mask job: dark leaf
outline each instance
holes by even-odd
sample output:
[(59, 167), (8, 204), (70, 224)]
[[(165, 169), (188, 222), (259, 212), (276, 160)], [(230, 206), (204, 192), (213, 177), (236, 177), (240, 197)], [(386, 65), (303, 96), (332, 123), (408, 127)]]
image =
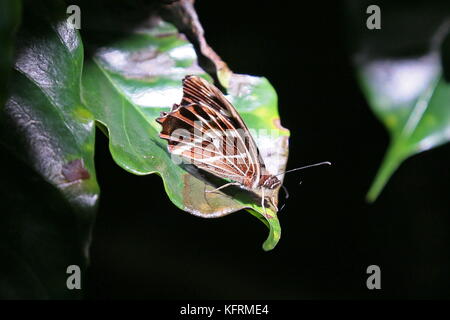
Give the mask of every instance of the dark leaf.
[(66, 27), (65, 8), (52, 2), (38, 3), (33, 6), (29, 1), (24, 14), (24, 24), (19, 33), (10, 93), (5, 108), (1, 114), (0, 139), (4, 155), (2, 159), (2, 203), (0, 231), (3, 257), (10, 257), (9, 263), (2, 266), (7, 270), (1, 275), (8, 279), (9, 284), (1, 294), (10, 298), (74, 298), (80, 296), (80, 291), (67, 289), (66, 282), (68, 265), (79, 265), (83, 271), (88, 262), (88, 253), (99, 190), (95, 176), (95, 169), (93, 161), (94, 147), (94, 123), (92, 115), (83, 105), (80, 98), (80, 84), (83, 61), (83, 47), (77, 31)]

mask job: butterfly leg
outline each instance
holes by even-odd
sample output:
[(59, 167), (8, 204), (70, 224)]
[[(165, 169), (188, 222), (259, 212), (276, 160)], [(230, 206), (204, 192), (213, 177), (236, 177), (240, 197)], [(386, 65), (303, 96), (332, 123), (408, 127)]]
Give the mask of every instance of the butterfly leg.
[(241, 184), (234, 182), (230, 182), (232, 183), (228, 183), (217, 188), (213, 190), (206, 190), (205, 193), (211, 193), (216, 192), (222, 189), (233, 185), (238, 186)]
[[(275, 212), (279, 212), (281, 210), (278, 210), (278, 208), (276, 204), (275, 197), (273, 196), (274, 197), (270, 197), (269, 200), (270, 203), (275, 210)], [(283, 204), (283, 208), (284, 206), (286, 204)]]

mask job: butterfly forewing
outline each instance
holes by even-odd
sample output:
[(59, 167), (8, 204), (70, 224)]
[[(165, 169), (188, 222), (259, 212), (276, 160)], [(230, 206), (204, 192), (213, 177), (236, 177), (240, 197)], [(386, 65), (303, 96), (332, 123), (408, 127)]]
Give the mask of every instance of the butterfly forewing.
[(211, 85), (204, 79), (194, 76), (187, 76), (183, 81), (183, 99), (179, 105), (175, 104), (170, 113), (164, 113), (156, 120), (162, 124), (161, 138), (168, 140), (169, 150), (172, 154), (178, 155), (197, 167), (222, 178), (227, 178), (237, 182), (249, 189), (259, 187), (267, 176), (264, 164), (257, 147), (247, 127), (237, 111), (218, 89)]

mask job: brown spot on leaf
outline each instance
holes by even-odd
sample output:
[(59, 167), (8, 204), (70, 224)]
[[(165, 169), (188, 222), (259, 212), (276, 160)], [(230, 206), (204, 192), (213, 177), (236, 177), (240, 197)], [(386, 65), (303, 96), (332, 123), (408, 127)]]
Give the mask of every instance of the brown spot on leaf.
[(67, 182), (71, 182), (79, 180), (84, 180), (89, 179), (90, 175), (88, 171), (85, 168), (83, 159), (79, 158), (71, 161), (63, 165), (62, 170), (62, 174)]
[(272, 219), (274, 218), (270, 215), (265, 213), (263, 213), (263, 216), (268, 220)]

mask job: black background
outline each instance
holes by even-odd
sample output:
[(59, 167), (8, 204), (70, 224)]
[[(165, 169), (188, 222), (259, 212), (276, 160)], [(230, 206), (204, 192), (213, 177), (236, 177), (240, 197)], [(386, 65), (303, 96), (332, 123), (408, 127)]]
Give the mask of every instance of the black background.
[[(333, 162), (333, 166), (313, 169), (287, 175), (284, 183), (292, 194), (280, 216), (283, 238), (272, 252), (264, 252), (261, 246), (268, 233), (265, 226), (247, 212), (241, 211), (223, 218), (206, 220), (192, 216), (176, 208), (165, 194), (161, 179), (155, 175), (140, 177), (127, 173), (114, 163), (108, 151), (106, 138), (97, 131), (96, 165), (101, 191), (100, 207), (93, 237), (91, 264), (84, 282), (86, 297), (92, 299), (117, 298), (183, 299), (285, 299), (406, 298), (448, 298), (450, 294), (450, 172), (449, 167), (450, 147), (446, 145), (408, 159), (393, 176), (374, 205), (366, 204), (365, 196), (389, 142), (388, 134), (371, 112), (356, 82), (347, 50), (348, 46), (343, 19), (345, 15), (342, 2), (301, 2), (301, 7), (289, 1), (267, 2), (217, 2), (198, 0), (196, 6), (209, 43), (235, 72), (268, 77), (277, 91), (282, 124), (291, 130), (289, 168), (326, 160)], [(372, 263), (381, 267), (381, 290), (366, 289), (366, 268)]]

